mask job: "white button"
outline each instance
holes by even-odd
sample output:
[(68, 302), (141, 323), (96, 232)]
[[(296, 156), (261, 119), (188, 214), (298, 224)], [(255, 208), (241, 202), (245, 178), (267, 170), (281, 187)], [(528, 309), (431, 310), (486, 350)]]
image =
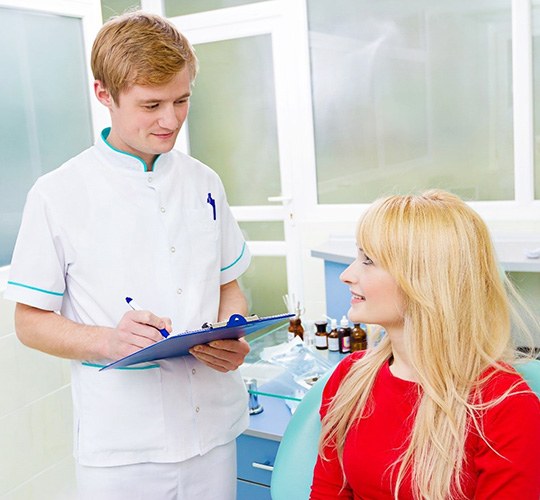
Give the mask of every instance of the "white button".
[(177, 294), (182, 294), (183, 290), (180, 288), (177, 289)]
[(166, 211), (167, 210), (163, 207), (161, 207), (160, 210), (162, 213), (165, 213)]
[(193, 368), (192, 371), (193, 376), (196, 372), (196, 369)]
[(175, 247), (171, 247), (170, 249), (171, 253), (174, 253), (175, 251)]
[(149, 182), (147, 183), (152, 183), (153, 179), (152, 175), (151, 177), (150, 175), (147, 180)]
[(197, 406), (195, 409), (196, 412), (198, 413), (200, 410), (201, 409)]

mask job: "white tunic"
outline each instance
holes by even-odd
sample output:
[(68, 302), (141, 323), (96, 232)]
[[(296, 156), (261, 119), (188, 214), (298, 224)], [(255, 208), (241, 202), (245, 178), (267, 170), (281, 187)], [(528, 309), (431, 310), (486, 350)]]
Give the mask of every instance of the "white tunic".
[[(124, 297), (133, 297), (139, 305), (155, 313), (172, 319), (174, 332), (198, 328), (205, 322), (217, 320), (220, 286), (239, 277), (249, 267), (250, 255), (238, 226), (229, 209), (222, 184), (216, 173), (198, 161), (175, 150), (158, 157), (151, 172), (145, 171), (145, 163), (137, 157), (115, 150), (106, 141), (109, 130), (105, 129), (95, 145), (38, 180), (29, 193), (13, 258), (8, 286), (4, 297), (42, 309), (61, 312), (63, 316), (80, 323), (115, 327), (128, 308)], [(182, 461), (232, 440), (248, 426), (247, 395), (238, 371), (225, 374), (210, 369), (190, 356), (99, 373), (100, 363), (72, 361), (72, 381), (74, 408), (74, 454), (82, 465), (107, 466), (146, 462)]]

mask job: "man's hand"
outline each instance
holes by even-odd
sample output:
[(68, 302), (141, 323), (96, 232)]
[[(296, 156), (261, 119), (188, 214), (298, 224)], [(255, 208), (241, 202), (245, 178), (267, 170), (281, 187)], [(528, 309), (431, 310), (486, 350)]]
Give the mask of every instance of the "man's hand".
[(53, 312), (18, 303), (15, 312), (15, 323), (17, 336), (24, 345), (52, 355), (70, 359), (96, 361), (107, 359), (114, 361), (163, 339), (158, 329), (165, 328), (169, 333), (172, 329), (172, 324), (170, 318), (160, 318), (148, 311), (128, 311), (122, 318), (116, 328), (80, 324)]
[(195, 346), (189, 352), (197, 359), (212, 368), (223, 373), (236, 370), (243, 362), (250, 350), (248, 343), (243, 338), (238, 340), (220, 340), (214, 341), (208, 344)]
[(159, 330), (165, 328), (168, 332), (172, 332), (172, 323), (170, 319), (165, 317), (161, 318), (148, 311), (128, 311), (124, 315), (115, 329), (112, 329), (111, 333), (107, 338), (105, 344), (106, 359), (117, 360), (164, 339)]

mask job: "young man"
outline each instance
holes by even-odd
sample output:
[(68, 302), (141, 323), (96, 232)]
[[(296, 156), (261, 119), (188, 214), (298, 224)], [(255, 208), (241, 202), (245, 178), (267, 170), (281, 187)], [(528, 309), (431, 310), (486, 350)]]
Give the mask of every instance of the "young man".
[[(100, 31), (91, 50), (96, 97), (110, 112), (112, 128), (104, 130), (95, 145), (37, 181), (28, 196), (5, 297), (16, 301), (16, 331), (22, 343), (50, 354), (71, 359), (74, 412), (74, 444), (80, 497), (96, 499), (235, 499), (235, 438), (247, 427), (247, 394), (237, 369), (250, 349), (244, 340), (219, 341), (195, 347), (189, 356), (99, 373), (99, 367), (162, 339), (159, 329), (178, 332), (201, 327), (202, 322), (227, 319), (232, 313), (247, 313), (247, 304), (236, 280), (247, 268), (251, 257), (228, 206), (220, 179), (210, 168), (172, 148), (188, 112), (191, 87), (198, 65), (190, 43), (165, 19), (136, 11), (107, 22)], [(124, 300), (131, 295), (146, 311), (131, 311)]]

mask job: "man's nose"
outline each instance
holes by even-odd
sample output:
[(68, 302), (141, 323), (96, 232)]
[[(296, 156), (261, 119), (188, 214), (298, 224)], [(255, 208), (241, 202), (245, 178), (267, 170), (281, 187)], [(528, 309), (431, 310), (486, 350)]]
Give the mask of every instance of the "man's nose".
[(179, 123), (174, 107), (175, 106), (164, 106), (160, 117), (158, 121), (159, 125), (163, 128), (170, 130), (174, 130), (178, 127)]

